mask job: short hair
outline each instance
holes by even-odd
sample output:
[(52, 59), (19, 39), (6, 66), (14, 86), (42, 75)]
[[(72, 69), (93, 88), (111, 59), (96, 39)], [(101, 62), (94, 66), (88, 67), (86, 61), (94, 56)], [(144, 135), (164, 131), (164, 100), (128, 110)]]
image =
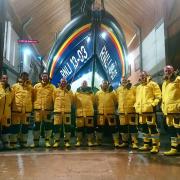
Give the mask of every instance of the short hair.
[(48, 75), (49, 78), (49, 73), (48, 72), (44, 72), (40, 74), (42, 75), (40, 76), (47, 75)]
[(20, 77), (25, 76), (29, 77), (29, 74), (26, 72), (22, 72), (20, 75)]

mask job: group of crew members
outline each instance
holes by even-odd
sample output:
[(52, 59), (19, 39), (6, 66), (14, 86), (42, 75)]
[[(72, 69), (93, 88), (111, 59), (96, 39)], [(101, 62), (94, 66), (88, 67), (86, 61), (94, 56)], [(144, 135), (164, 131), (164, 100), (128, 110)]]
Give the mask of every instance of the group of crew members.
[[(95, 93), (93, 92), (91, 87), (88, 86), (87, 81), (83, 81), (81, 85), (73, 95), (71, 88), (64, 77), (62, 78), (57, 88), (50, 82), (48, 73), (42, 73), (40, 82), (33, 87), (26, 72), (21, 73), (17, 83), (11, 86), (8, 83), (8, 76), (3, 74), (0, 83), (0, 113), (1, 139), (5, 149), (17, 149), (18, 143), (23, 147), (28, 147), (27, 143), (29, 126), (32, 113), (34, 114), (33, 143), (29, 147), (38, 147), (41, 133), (41, 124), (44, 123), (45, 137), (45, 146), (56, 148), (60, 146), (60, 138), (63, 129), (64, 139), (64, 144), (68, 149), (71, 145), (72, 106), (75, 107), (76, 127), (76, 142), (75, 146), (80, 147), (83, 143), (86, 136), (88, 146), (102, 145), (103, 135), (105, 125), (107, 125), (109, 131), (112, 135), (114, 146), (118, 148), (130, 146), (133, 149), (138, 149), (144, 151), (149, 151), (152, 153), (158, 153), (160, 144), (159, 131), (157, 127), (156, 111), (156, 106), (161, 105), (162, 111), (165, 117), (171, 139), (171, 149), (163, 154), (168, 155), (175, 155), (179, 153), (180, 135), (180, 77), (175, 72), (173, 67), (169, 65), (164, 68), (164, 79), (162, 87), (162, 93), (159, 86), (145, 71), (141, 72), (138, 85), (133, 87), (131, 83), (126, 77), (122, 77), (120, 86), (114, 91), (108, 82), (104, 80), (101, 85), (101, 90)], [(143, 146), (140, 147), (138, 141), (138, 131), (143, 132)], [(53, 133), (53, 144), (51, 141)], [(120, 142), (120, 134), (122, 140)]]

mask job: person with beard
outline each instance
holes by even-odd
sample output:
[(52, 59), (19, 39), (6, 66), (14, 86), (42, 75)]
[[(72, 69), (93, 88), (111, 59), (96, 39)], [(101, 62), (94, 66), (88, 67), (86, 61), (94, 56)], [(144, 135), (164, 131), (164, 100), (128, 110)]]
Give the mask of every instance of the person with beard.
[(82, 145), (82, 144), (84, 129), (86, 130), (88, 142), (88, 146), (93, 146), (94, 127), (94, 95), (92, 90), (91, 87), (88, 87), (87, 81), (83, 81), (81, 87), (78, 88), (75, 94), (74, 100), (75, 104), (76, 112), (76, 135), (77, 139), (76, 146), (78, 147)]
[(104, 80), (101, 85), (101, 90), (96, 93), (95, 97), (98, 115), (97, 119), (96, 138), (96, 143), (97, 145), (101, 145), (102, 141), (103, 130), (106, 123), (108, 124), (109, 128), (110, 131), (113, 137), (114, 145), (115, 147), (119, 147), (119, 134), (117, 126), (116, 117), (116, 111), (117, 101), (115, 93), (111, 88), (109, 85), (108, 81)]
[(120, 144), (120, 147), (124, 147), (128, 146), (128, 142), (129, 136), (130, 135), (132, 143), (132, 147), (133, 149), (137, 149), (138, 147), (137, 132), (138, 134), (137, 124), (138, 126), (138, 119), (134, 106), (136, 98), (136, 88), (131, 86), (133, 85), (131, 83), (126, 77), (122, 77), (121, 81), (121, 85), (116, 91), (118, 103), (118, 109), (120, 125), (120, 131), (122, 138), (122, 144)]
[[(146, 151), (150, 150), (151, 153), (158, 153), (159, 151), (159, 132), (157, 128), (156, 120), (155, 107), (157, 106), (161, 99), (161, 91), (159, 86), (156, 82), (152, 81), (152, 78), (144, 71), (142, 71), (140, 75), (140, 83), (137, 88), (136, 91), (136, 98), (135, 107), (136, 111), (139, 115), (139, 127), (143, 134), (144, 135), (143, 140), (143, 146), (139, 148), (139, 150)], [(152, 149), (150, 146), (151, 140), (152, 142)]]
[(34, 136), (34, 145), (33, 143), (31, 147), (35, 147), (39, 146), (40, 132), (42, 122), (44, 123), (45, 133), (45, 146), (47, 147), (51, 147), (50, 140), (52, 132), (53, 122), (52, 114), (54, 106), (53, 99), (53, 95), (55, 88), (55, 86), (50, 83), (48, 73), (45, 72), (41, 74), (41, 82), (37, 83), (34, 87), (34, 103), (33, 101), (34, 109), (35, 123), (35, 127), (33, 132)]
[(32, 110), (32, 103), (33, 89), (31, 81), (29, 80), (29, 76), (27, 72), (22, 72), (20, 76), (20, 78), (18, 78), (18, 82), (12, 86), (13, 97), (12, 106), (12, 118), (11, 145), (14, 147), (12, 148), (17, 148), (17, 142), (18, 136), (19, 134), (21, 148), (22, 147), (28, 147), (27, 142), (29, 125), (30, 121), (30, 117)]
[(164, 155), (170, 156), (171, 155), (177, 155), (180, 147), (179, 148), (180, 144), (180, 76), (177, 75), (172, 66), (168, 65), (164, 68), (164, 76), (165, 74), (164, 81), (162, 87), (162, 109), (163, 113), (166, 117), (166, 123), (168, 127), (168, 131), (171, 138), (171, 148), (169, 151), (165, 152), (164, 151)]
[(66, 79), (64, 78), (62, 78), (60, 82), (59, 87), (55, 89), (53, 96), (54, 104), (54, 142), (53, 146), (54, 148), (59, 147), (60, 143), (60, 136), (62, 128), (63, 125), (64, 127), (63, 126), (64, 131), (64, 137), (65, 147), (70, 147), (71, 128), (71, 110), (73, 103), (73, 94), (71, 90), (70, 89), (70, 85), (68, 85)]
[(3, 74), (1, 78), (0, 85), (0, 119), (0, 126), (2, 138), (3, 146), (3, 148), (8, 149), (10, 149), (11, 148), (10, 143), (10, 138), (11, 114), (11, 107), (12, 99), (13, 95), (9, 84), (8, 83), (8, 76), (4, 74)]

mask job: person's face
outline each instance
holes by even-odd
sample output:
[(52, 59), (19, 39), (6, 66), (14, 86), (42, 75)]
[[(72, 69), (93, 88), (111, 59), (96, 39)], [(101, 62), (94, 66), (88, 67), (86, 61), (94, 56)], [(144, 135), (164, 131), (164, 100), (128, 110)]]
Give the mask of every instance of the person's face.
[(28, 80), (28, 75), (27, 74), (23, 74), (21, 77), (22, 81), (24, 82)]
[(62, 78), (64, 79), (61, 79), (60, 85), (62, 86), (60, 87), (66, 87), (67, 83), (66, 79)]
[(107, 90), (109, 85), (107, 81), (103, 81), (102, 85), (101, 86), (102, 90), (106, 91)]
[(147, 73), (146, 72), (142, 72), (140, 75), (141, 82), (146, 82), (147, 80)]
[(173, 74), (174, 70), (172, 66), (166, 66), (164, 69), (164, 75), (168, 77), (169, 77)]
[(42, 74), (42, 80), (44, 83), (48, 83), (49, 82), (49, 78), (48, 74)]
[(128, 82), (127, 78), (123, 77), (122, 76), (121, 83), (123, 86), (126, 86)]
[(18, 78), (18, 82), (19, 84), (23, 84), (23, 82), (21, 78)]
[(7, 75), (3, 75), (1, 79), (1, 81), (3, 84), (7, 84), (8, 82), (8, 76)]
[(88, 86), (87, 83), (87, 81), (83, 81), (82, 83), (82, 87), (85, 88)]

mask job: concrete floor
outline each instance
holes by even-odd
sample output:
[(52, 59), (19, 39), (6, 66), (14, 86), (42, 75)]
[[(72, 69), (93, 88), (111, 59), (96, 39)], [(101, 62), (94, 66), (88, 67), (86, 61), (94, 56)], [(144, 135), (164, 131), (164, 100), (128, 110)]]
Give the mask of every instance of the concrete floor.
[(12, 151), (6, 151), (0, 152), (0, 180), (61, 180), (179, 180), (180, 166), (180, 156), (176, 157), (166, 157), (162, 155), (162, 152), (157, 155), (152, 155), (148, 153), (141, 153), (137, 151), (115, 150), (110, 147), (102, 148), (85, 148), (77, 149), (73, 148), (69, 150), (59, 150), (39, 148), (35, 149), (31, 149)]

